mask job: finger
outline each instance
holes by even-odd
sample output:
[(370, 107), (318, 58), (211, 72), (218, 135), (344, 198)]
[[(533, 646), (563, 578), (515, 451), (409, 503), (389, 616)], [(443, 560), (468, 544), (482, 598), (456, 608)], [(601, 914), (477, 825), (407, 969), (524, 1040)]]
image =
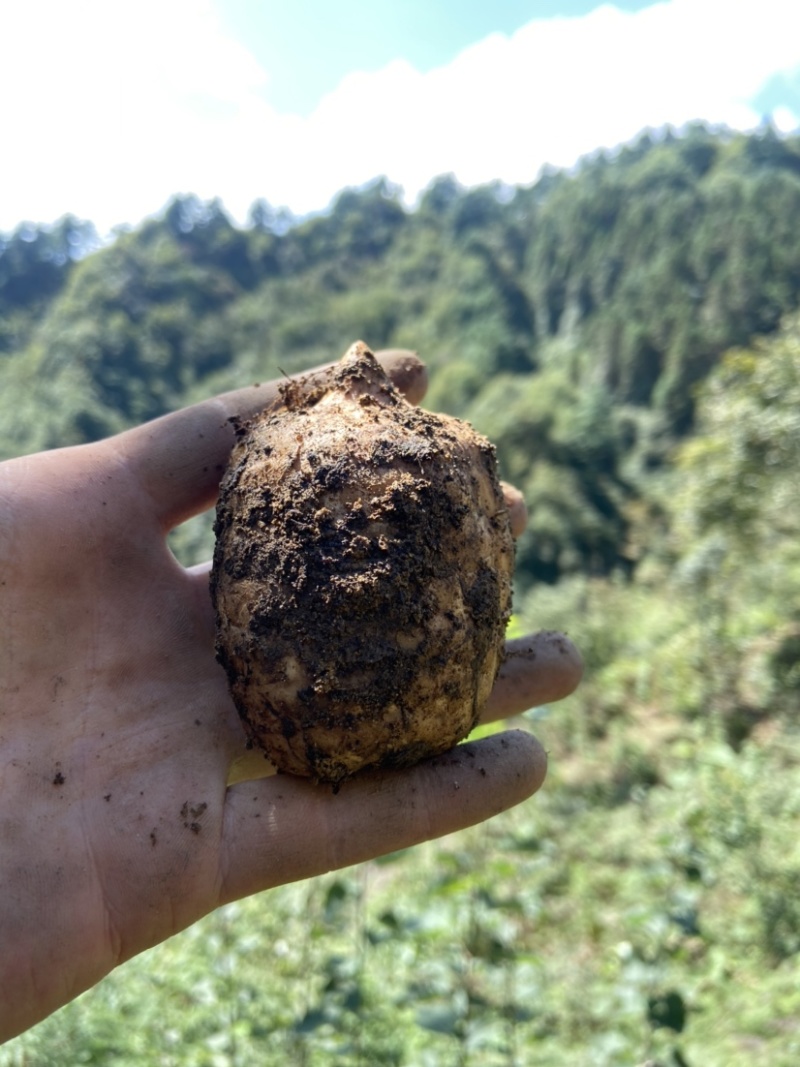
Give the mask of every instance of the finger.
[[(546, 631), (507, 642), (505, 658), (481, 718), (484, 723), (510, 718), (532, 708), (565, 698), (577, 688), (583, 674), (583, 663), (577, 648), (567, 636), (559, 632)], [(265, 777), (275, 773), (275, 768), (260, 749), (242, 750), (242, 753), (229, 770), (228, 784)]]
[(192, 565), (186, 568), (186, 573), (201, 578), (207, 578), (210, 574), (212, 567), (212, 560), (208, 559), (200, 563)]
[(365, 774), (349, 780), (335, 796), (330, 787), (286, 775), (232, 786), (227, 793), (223, 838), (220, 904), (284, 883), (302, 879), (356, 863), (444, 835), (489, 818), (526, 799), (540, 787), (546, 774), (546, 755), (537, 741), (525, 732), (513, 731), (456, 747), (450, 753), (406, 770)]
[(516, 539), (521, 536), (526, 527), (528, 515), (526, 503), (520, 491), (506, 482), (500, 481), (506, 506), (508, 510), (512, 536)]
[(428, 384), (428, 373), (424, 363), (420, 360), (416, 352), (399, 349), (387, 349), (377, 351), (376, 357), (387, 372), (393, 383), (411, 404), (417, 405), (421, 402), (427, 392)]
[(580, 654), (570, 639), (560, 632), (545, 631), (537, 634), (507, 642), (505, 658), (481, 719), (486, 723), (510, 717), (531, 708), (564, 698), (574, 691), (582, 678), (583, 666)]
[[(230, 419), (249, 417), (263, 410), (275, 409), (281, 404), (280, 383), (274, 381), (230, 392), (170, 414), (111, 438), (101, 446), (111, 449), (133, 468), (139, 482), (155, 503), (158, 515), (165, 528), (169, 529), (213, 504), (236, 435)], [(424, 395), (427, 379), (425, 367), (414, 353), (402, 349), (376, 354), (392, 381), (406, 396), (415, 401)], [(308, 375), (320, 374), (323, 369), (319, 368)]]

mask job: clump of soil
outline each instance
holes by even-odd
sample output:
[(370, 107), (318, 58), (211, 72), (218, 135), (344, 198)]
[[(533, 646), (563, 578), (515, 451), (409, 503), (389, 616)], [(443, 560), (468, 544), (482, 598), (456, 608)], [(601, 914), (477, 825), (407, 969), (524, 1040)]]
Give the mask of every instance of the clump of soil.
[(231, 692), (248, 734), (281, 771), (337, 784), (362, 768), (404, 766), (448, 750), (472, 730), (487, 699), (501, 661), (505, 627), (510, 610), (514, 548), (492, 445), (464, 422), (413, 408), (397, 393), (366, 345), (358, 341), (326, 375), (286, 383), (283, 392), (284, 409), (261, 415), (237, 427), (239, 437), (221, 487), (215, 527), (216, 543), (211, 585), (216, 614), (217, 656), (228, 675)]

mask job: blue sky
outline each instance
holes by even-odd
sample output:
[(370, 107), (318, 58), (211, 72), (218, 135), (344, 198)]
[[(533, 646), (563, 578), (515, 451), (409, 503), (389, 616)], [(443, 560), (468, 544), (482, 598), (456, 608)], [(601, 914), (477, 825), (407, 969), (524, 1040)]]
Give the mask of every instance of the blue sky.
[(0, 232), (27, 220), (48, 223), (69, 212), (94, 221), (102, 233), (159, 211), (176, 192), (218, 197), (239, 221), (258, 197), (301, 214), (323, 210), (339, 190), (384, 175), (402, 187), (409, 203), (439, 174), (452, 173), (467, 186), (493, 180), (530, 184), (544, 165), (571, 166), (582, 155), (629, 140), (645, 129), (697, 121), (751, 130), (767, 116), (785, 133), (800, 125), (800, 0), (620, 0), (602, 5), (590, 0), (297, 0), (23, 0), (0, 4), (0, 132), (4, 140), (0, 176)]
[[(510, 34), (534, 19), (583, 16), (599, 6), (598, 0), (465, 0), (445, 2), (434, 0), (335, 0), (305, 0), (293, 3), (258, 0), (225, 0), (216, 5), (224, 24), (237, 38), (248, 44), (269, 73), (268, 95), (275, 107), (308, 116), (324, 94), (333, 91), (341, 79), (354, 68), (373, 72), (402, 57), (423, 73), (452, 61), (463, 49), (494, 33)], [(630, 12), (652, 6), (657, 0), (616, 0), (615, 7)]]

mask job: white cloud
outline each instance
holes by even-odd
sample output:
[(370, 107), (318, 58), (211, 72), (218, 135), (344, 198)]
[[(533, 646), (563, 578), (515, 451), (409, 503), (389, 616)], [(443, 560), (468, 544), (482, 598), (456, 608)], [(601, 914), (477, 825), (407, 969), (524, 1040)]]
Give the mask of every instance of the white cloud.
[(772, 122), (776, 129), (783, 133), (795, 133), (800, 127), (800, 117), (792, 111), (789, 107), (783, 106), (778, 106), (771, 116)]
[[(435, 175), (451, 171), (467, 185), (498, 178), (513, 183), (531, 182), (543, 164), (570, 165), (582, 154), (627, 140), (644, 127), (701, 119), (747, 129), (762, 119), (749, 102), (771, 74), (800, 68), (800, 10), (792, 0), (667, 0), (633, 15), (606, 5), (581, 18), (536, 19), (509, 37), (495, 34), (465, 50), (447, 66), (422, 74), (400, 60), (375, 73), (351, 73), (307, 119), (278, 113), (268, 104), (268, 75), (244, 46), (225, 36), (210, 0), (138, 0), (137, 4), (94, 0), (26, 0), (25, 4), (4, 5), (0, 17), (0, 121), (5, 157), (0, 172), (0, 229), (9, 229), (23, 218), (48, 221), (69, 210), (106, 228), (157, 211), (173, 193), (192, 191), (203, 197), (218, 195), (238, 218), (259, 195), (300, 212), (322, 209), (339, 189), (385, 173), (413, 198)], [(798, 118), (786, 107), (775, 112), (780, 129), (796, 127)]]

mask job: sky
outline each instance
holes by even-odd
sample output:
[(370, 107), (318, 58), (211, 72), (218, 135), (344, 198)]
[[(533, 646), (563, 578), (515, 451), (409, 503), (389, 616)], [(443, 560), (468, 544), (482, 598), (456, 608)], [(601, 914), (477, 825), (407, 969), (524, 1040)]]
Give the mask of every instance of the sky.
[(571, 167), (581, 156), (631, 140), (642, 130), (698, 120), (747, 130), (768, 119), (784, 133), (800, 126), (800, 0), (540, 0), (99, 0), (0, 2), (0, 231), (10, 231), (23, 221), (49, 224), (68, 212), (94, 222), (101, 234), (159, 212), (175, 193), (219, 198), (238, 222), (259, 197), (299, 215), (324, 210), (339, 190), (383, 176), (402, 187), (410, 204), (436, 176), (452, 172), (465, 186), (494, 181), (529, 185), (545, 165)]

